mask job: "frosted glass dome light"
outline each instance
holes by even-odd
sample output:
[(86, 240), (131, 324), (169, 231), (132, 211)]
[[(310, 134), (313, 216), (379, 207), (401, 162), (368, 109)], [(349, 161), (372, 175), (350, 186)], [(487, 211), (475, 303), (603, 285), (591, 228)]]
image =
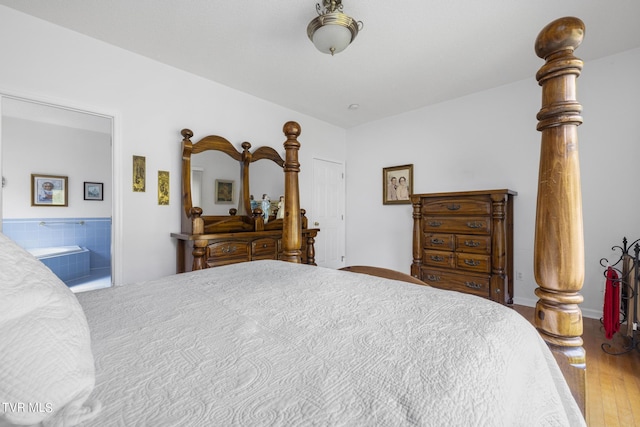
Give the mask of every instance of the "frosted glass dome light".
[(323, 7), (316, 3), (316, 9), (319, 16), (313, 19), (309, 24), (307, 28), (307, 33), (309, 38), (320, 52), (333, 54), (343, 51), (354, 40), (363, 25), (361, 21), (356, 21), (352, 18), (342, 13), (342, 4), (341, 0), (323, 0)]

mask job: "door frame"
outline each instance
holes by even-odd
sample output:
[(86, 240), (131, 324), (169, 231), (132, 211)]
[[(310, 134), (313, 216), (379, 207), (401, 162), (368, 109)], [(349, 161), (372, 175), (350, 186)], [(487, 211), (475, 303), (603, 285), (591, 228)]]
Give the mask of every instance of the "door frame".
[[(0, 119), (2, 115), (2, 99), (9, 98), (77, 112), (111, 119), (111, 170), (112, 190), (111, 222), (111, 281), (113, 286), (122, 284), (123, 273), (122, 252), (122, 245), (123, 227), (121, 219), (122, 213), (122, 190), (123, 164), (117, 160), (122, 158), (121, 116), (119, 112), (103, 107), (76, 103), (69, 100), (24, 93), (0, 87)], [(0, 122), (0, 176), (2, 176), (2, 144), (1, 119)], [(2, 194), (3, 190), (0, 185), (0, 232), (2, 227), (2, 205), (3, 201)]]

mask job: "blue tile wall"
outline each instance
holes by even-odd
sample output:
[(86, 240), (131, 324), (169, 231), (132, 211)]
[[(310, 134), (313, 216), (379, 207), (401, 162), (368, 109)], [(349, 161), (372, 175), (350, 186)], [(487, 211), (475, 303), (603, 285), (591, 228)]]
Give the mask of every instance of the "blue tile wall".
[(42, 247), (77, 245), (90, 250), (90, 269), (111, 268), (111, 218), (56, 218), (2, 219), (3, 228), (2, 232), (21, 246), (28, 249)]

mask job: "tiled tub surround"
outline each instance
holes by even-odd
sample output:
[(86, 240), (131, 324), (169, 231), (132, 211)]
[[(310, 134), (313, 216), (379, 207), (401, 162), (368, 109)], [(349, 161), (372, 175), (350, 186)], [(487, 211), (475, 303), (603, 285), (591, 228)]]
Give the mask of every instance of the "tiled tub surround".
[(29, 251), (50, 269), (62, 280), (66, 282), (90, 276), (90, 250), (75, 245), (73, 246), (67, 246), (29, 249)]
[(81, 248), (80, 252), (51, 257), (44, 257), (40, 260), (46, 265), (64, 281), (72, 280), (88, 275), (91, 270), (104, 269), (110, 269), (111, 263), (111, 218), (38, 218), (36, 219), (3, 219), (3, 233), (26, 249), (77, 246)]

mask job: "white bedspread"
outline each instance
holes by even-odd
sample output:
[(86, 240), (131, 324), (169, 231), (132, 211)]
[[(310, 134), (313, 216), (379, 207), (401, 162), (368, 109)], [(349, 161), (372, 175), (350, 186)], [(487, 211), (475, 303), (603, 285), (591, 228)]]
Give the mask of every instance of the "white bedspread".
[(154, 281), (78, 294), (90, 326), (97, 379), (92, 397), (102, 402), (103, 410), (89, 425), (94, 426), (451, 426), (579, 426), (585, 423), (551, 354), (530, 324), (513, 310), (478, 297), (346, 272), (275, 261), (258, 261), (183, 274)]

